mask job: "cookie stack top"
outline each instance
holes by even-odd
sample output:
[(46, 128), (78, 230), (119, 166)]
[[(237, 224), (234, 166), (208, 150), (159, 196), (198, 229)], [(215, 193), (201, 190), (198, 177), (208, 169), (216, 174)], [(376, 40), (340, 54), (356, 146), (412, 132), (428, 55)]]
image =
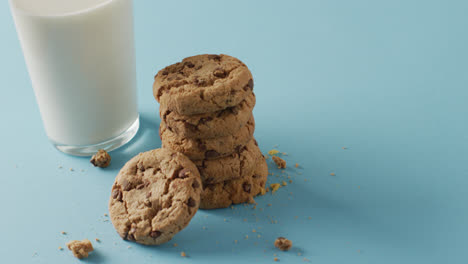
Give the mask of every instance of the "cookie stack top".
[(155, 81), (153, 87), (153, 93), (155, 98), (160, 104), (160, 111), (173, 111), (186, 116), (214, 112), (235, 106), (247, 98), (252, 91), (254, 86), (251, 72), (246, 65), (236, 58), (226, 55), (199, 55), (186, 58), (181, 62), (169, 66), (160, 71), (155, 77)]

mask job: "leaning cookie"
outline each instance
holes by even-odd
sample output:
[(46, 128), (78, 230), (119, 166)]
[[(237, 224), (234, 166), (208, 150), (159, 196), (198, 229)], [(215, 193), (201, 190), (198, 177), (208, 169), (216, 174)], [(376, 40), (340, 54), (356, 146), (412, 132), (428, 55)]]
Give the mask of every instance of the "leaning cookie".
[(225, 208), (233, 204), (243, 203), (247, 202), (251, 203), (255, 202), (253, 198), (263, 192), (264, 190), (268, 175), (268, 168), (265, 159), (263, 158), (258, 161), (257, 167), (254, 173), (250, 176), (220, 183), (212, 184), (205, 184), (203, 187), (203, 191), (201, 195), (200, 209), (208, 209)]
[(245, 64), (236, 58), (226, 55), (209, 55), (205, 54), (186, 58), (181, 62), (168, 66), (157, 73), (153, 87), (153, 93), (155, 98), (160, 104), (163, 109), (174, 111), (182, 115), (191, 115), (203, 113), (214, 112), (237, 105), (244, 100), (253, 89), (253, 79), (250, 71)]
[(165, 149), (158, 149), (139, 154), (126, 163), (117, 176), (114, 183), (109, 203), (110, 218), (116, 230), (123, 239), (129, 240), (148, 245), (157, 245), (167, 242), (177, 233), (186, 227), (196, 212), (199, 206), (201, 189), (201, 181), (197, 168), (187, 157), (180, 153)]
[(177, 112), (165, 109), (161, 105), (160, 110), (160, 115), (163, 122), (175, 133), (182, 137), (191, 138), (200, 138), (204, 139), (222, 137), (230, 135), (245, 125), (252, 116), (252, 111), (255, 105), (256, 101), (254, 93), (249, 93), (245, 100), (235, 106), (215, 112), (187, 116), (178, 114)]
[(247, 123), (246, 125), (231, 135), (223, 137), (210, 139), (193, 139), (181, 137), (168, 128), (165, 123), (161, 122), (159, 132), (163, 147), (175, 150), (184, 154), (192, 160), (214, 159), (227, 156), (241, 149), (252, 139), (255, 126), (253, 116)]
[(193, 161), (199, 170), (203, 185), (218, 183), (230, 180), (252, 176), (257, 166), (258, 162), (263, 159), (263, 155), (260, 150), (255, 139), (251, 139), (248, 144), (239, 151), (232, 154), (232, 155), (212, 160), (205, 160)]

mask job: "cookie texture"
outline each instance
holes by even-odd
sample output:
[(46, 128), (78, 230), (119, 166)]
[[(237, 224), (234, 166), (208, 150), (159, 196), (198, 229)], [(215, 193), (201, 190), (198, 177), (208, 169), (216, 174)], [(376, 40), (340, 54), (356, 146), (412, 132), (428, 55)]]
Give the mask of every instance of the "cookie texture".
[(252, 139), (255, 127), (255, 123), (253, 118), (251, 118), (246, 125), (233, 134), (228, 136), (210, 139), (194, 139), (181, 137), (169, 129), (164, 122), (161, 122), (160, 127), (160, 132), (159, 132), (163, 147), (175, 150), (184, 154), (192, 160), (214, 159), (227, 156), (241, 149)]
[(126, 163), (117, 176), (113, 185), (109, 204), (110, 218), (116, 230), (123, 239), (129, 240), (148, 245), (157, 245), (167, 242), (177, 233), (186, 227), (196, 212), (199, 206), (202, 187), (199, 173), (196, 167), (187, 157), (180, 153), (165, 149), (158, 149), (139, 154)]
[(255, 105), (256, 101), (254, 93), (250, 92), (246, 98), (239, 104), (216, 112), (193, 115), (188, 116), (179, 114), (176, 112), (160, 107), (160, 116), (164, 123), (175, 133), (182, 137), (193, 138), (210, 138), (223, 137), (231, 134), (245, 125), (252, 116), (252, 111)]
[(226, 55), (211, 55), (206, 54), (185, 58), (180, 62), (169, 66), (159, 71), (155, 77), (153, 88), (153, 93), (155, 98), (160, 104), (163, 109), (171, 110), (183, 115), (190, 115), (220, 111), (220, 110), (237, 105), (244, 100), (253, 89), (253, 79), (250, 71), (245, 64), (236, 58)]
[(255, 139), (251, 139), (246, 146), (229, 156), (228, 156), (213, 160), (206, 160), (194, 161), (200, 173), (203, 185), (218, 183), (230, 180), (252, 176), (259, 160), (263, 159), (263, 155), (260, 150)]
[(253, 203), (255, 199), (252, 199), (264, 190), (268, 175), (268, 167), (265, 159), (261, 158), (257, 163), (255, 171), (252, 175), (246, 177), (213, 184), (204, 184), (201, 196), (200, 209), (208, 209), (225, 208), (233, 204), (248, 202)]

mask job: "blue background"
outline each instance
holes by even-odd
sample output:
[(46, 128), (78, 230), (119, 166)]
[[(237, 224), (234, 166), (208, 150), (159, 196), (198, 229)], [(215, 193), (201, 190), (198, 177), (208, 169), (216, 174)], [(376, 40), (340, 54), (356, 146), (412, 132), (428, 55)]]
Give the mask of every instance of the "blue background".
[[(161, 1), (137, 0), (135, 10), (139, 108), (142, 124), (139, 135), (127, 146), (112, 153), (112, 166), (105, 170), (92, 168), (87, 158), (78, 158), (65, 155), (52, 148), (45, 135), (7, 2), (0, 3), (0, 88), (0, 117), (2, 121), (0, 165), (1, 176), (0, 251), (1, 263), (78, 263), (68, 250), (58, 251), (68, 240), (90, 238), (97, 249), (85, 262), (94, 263), (272, 263), (276, 253), (281, 263), (303, 263), (304, 256), (313, 263), (467, 263), (468, 213), (467, 209), (468, 159), (468, 35), (468, 1), (329, 1)], [(120, 167), (136, 153), (160, 147), (158, 105), (152, 96), (153, 75), (160, 69), (185, 57), (200, 53), (225, 53), (241, 58), (253, 72), (258, 103), (254, 112), (257, 123), (256, 136), (264, 153), (277, 146), (285, 155), (293, 182), (273, 195), (269, 194), (257, 199), (257, 210), (241, 205), (231, 209), (198, 212), (188, 227), (167, 244), (159, 247), (146, 247), (122, 241), (105, 216), (111, 185)], [(273, 246), (273, 240), (280, 235), (291, 239), (295, 247), (289, 252), (278, 252)], [(270, 182), (279, 182), (275, 176), (270, 176)], [(297, 169), (291, 166), (297, 162), (302, 166)], [(190, 257), (179, 257), (184, 250)], [(271, 165), (271, 173), (280, 174)], [(102, 243), (93, 242), (97, 236)]]

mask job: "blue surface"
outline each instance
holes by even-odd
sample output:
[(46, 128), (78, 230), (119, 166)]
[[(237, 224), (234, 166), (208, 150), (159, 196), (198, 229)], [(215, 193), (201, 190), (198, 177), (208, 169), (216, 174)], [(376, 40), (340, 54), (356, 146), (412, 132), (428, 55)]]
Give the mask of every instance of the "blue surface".
[[(467, 263), (468, 212), (467, 208), (468, 160), (468, 33), (468, 1), (222, 1), (139, 1), (135, 3), (138, 82), (142, 128), (132, 144), (111, 153), (113, 158), (111, 167), (104, 170), (92, 168), (87, 159), (67, 156), (53, 149), (45, 136), (7, 2), (0, 3), (0, 84), (2, 91), (0, 106), (2, 149), (0, 156), (1, 184), (0, 251), (2, 263), (77, 263), (68, 250), (58, 251), (69, 239), (93, 239), (96, 250), (85, 263), (240, 263), (273, 263), (274, 254), (284, 263), (302, 263), (304, 257), (316, 263)], [(289, 153), (286, 157), (293, 182), (273, 195), (269, 194), (257, 199), (257, 209), (236, 206), (234, 210), (199, 211), (189, 226), (165, 246), (146, 247), (122, 241), (105, 216), (111, 185), (120, 167), (135, 154), (161, 146), (157, 131), (159, 123), (158, 108), (151, 91), (153, 76), (158, 70), (187, 56), (200, 53), (227, 53), (241, 58), (253, 71), (258, 102), (255, 111), (257, 125), (256, 136), (264, 153), (278, 144), (278, 150)], [(295, 244), (291, 252), (278, 252), (271, 243), (279, 235), (289, 237)], [(302, 166), (297, 169), (291, 166), (297, 162)], [(190, 257), (179, 257), (184, 250)], [(272, 165), (272, 173), (280, 174)], [(278, 182), (273, 175), (269, 182)]]

